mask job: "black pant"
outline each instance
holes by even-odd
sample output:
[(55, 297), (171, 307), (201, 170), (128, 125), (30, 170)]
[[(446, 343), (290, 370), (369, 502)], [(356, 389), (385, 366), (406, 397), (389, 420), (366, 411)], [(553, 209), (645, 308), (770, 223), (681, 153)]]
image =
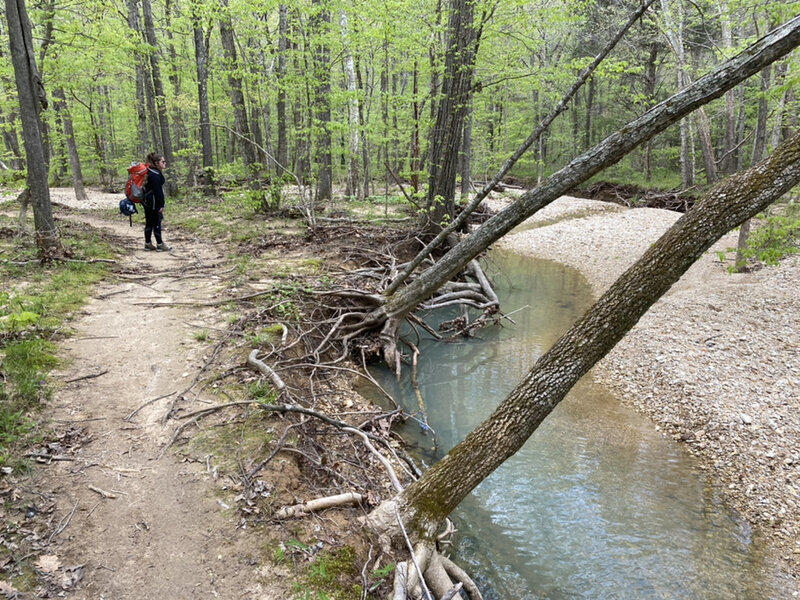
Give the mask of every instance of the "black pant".
[(144, 205), (145, 217), (145, 225), (144, 234), (146, 243), (151, 243), (151, 235), (155, 235), (155, 240), (157, 244), (162, 244), (161, 229), (162, 215), (161, 211)]

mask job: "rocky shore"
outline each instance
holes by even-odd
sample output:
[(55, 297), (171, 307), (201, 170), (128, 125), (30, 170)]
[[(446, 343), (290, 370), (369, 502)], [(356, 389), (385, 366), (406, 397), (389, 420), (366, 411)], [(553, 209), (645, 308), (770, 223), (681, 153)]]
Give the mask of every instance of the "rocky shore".
[[(590, 375), (625, 401), (650, 416), (659, 430), (680, 442), (697, 458), (698, 467), (709, 471), (728, 502), (766, 538), (784, 579), (789, 597), (800, 597), (800, 256), (789, 257), (777, 267), (763, 267), (744, 274), (728, 274), (732, 253), (724, 251), (736, 246), (735, 232), (721, 239), (652, 308)], [(598, 297), (681, 215), (660, 209), (628, 209), (607, 203), (564, 197), (537, 213), (520, 232), (508, 236), (499, 244), (518, 252), (557, 261), (582, 271)]]

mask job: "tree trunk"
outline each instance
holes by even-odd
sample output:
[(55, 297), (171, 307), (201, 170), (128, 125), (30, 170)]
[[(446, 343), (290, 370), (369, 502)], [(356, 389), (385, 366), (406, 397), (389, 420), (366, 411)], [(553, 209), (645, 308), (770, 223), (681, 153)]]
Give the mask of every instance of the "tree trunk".
[(369, 120), (369, 114), (365, 107), (371, 105), (371, 95), (373, 86), (365, 87), (362, 80), (361, 72), (360, 61), (356, 59), (355, 66), (355, 71), (357, 82), (357, 89), (362, 91), (366, 97), (359, 99), (359, 133), (361, 140), (361, 157), (363, 169), (362, 176), (361, 200), (371, 195), (371, 168), (368, 138), (366, 132), (366, 124)]
[[(151, 47), (150, 56), (150, 62), (152, 81), (157, 111), (157, 116), (160, 134), (161, 152), (167, 160), (167, 164), (172, 164), (174, 160), (166, 103), (166, 98), (161, 75), (158, 57), (158, 47), (155, 32), (151, 4), (150, 0), (142, 0), (144, 27), (147, 43)], [(171, 192), (174, 184), (168, 184)]]
[(17, 131), (14, 125), (16, 120), (14, 113), (10, 113), (7, 119), (5, 115), (0, 114), (0, 128), (2, 131), (3, 139), (7, 150), (12, 157), (10, 161), (11, 167), (15, 170), (23, 170), (24, 164), (18, 141)]
[(277, 117), (277, 147), (276, 158), (277, 162), (276, 171), (279, 177), (284, 177), (284, 172), (290, 169), (288, 145), (286, 99), (286, 54), (288, 46), (287, 40), (288, 32), (288, 9), (286, 4), (281, 4), (279, 8), (278, 53), (277, 59), (278, 63), (277, 70), (277, 103), (276, 107)]
[(9, 42), (19, 100), (27, 168), (27, 182), (30, 190), (34, 216), (36, 244), (42, 259), (62, 257), (64, 253), (59, 233), (52, 215), (48, 182), (47, 163), (43, 149), (39, 113), (42, 107), (46, 107), (46, 99), (43, 86), (36, 67), (32, 43), (31, 27), (24, 0), (5, 0), (6, 16), (8, 27)]
[(58, 88), (52, 93), (55, 99), (54, 104), (54, 108), (59, 115), (62, 122), (72, 176), (72, 181), (77, 201), (86, 201), (88, 198), (84, 186), (81, 165), (74, 134), (72, 119), (67, 106), (64, 92), (62, 88)]
[[(759, 96), (757, 121), (754, 136), (754, 142), (751, 160), (751, 164), (755, 164), (763, 158), (766, 152), (768, 107), (767, 96), (770, 87), (771, 75), (771, 64), (761, 70), (761, 92)], [(747, 248), (751, 226), (749, 219), (740, 229), (738, 238), (735, 265), (735, 270), (740, 273), (747, 269), (747, 261), (744, 255)]]
[(208, 92), (208, 38), (204, 33), (201, 21), (194, 3), (192, 3), (192, 22), (195, 56), (199, 113), (200, 121), (199, 127), (202, 157), (203, 177), (202, 176), (204, 194), (210, 195), (214, 193), (215, 183), (213, 179), (213, 153)]
[[(645, 106), (648, 108), (655, 103), (655, 99), (657, 80), (657, 67), (656, 63), (658, 55), (659, 45), (657, 41), (651, 41), (649, 49), (648, 58), (645, 66), (644, 77), (644, 88)], [(649, 139), (644, 145), (643, 152), (644, 156), (643, 160), (644, 166), (645, 180), (649, 182), (652, 176), (652, 144)]]
[(492, 414), (420, 478), (395, 498), (380, 505), (370, 517), (371, 526), (378, 531), (396, 528), (395, 511), (399, 511), (407, 527), (421, 539), (432, 539), (441, 523), (476, 486), (519, 449), (583, 375), (612, 349), (648, 310), (712, 244), (730, 230), (764, 209), (800, 181), (800, 136), (799, 132), (767, 160), (743, 173), (731, 177), (712, 189), (629, 268), (574, 326), (549, 349)]
[(246, 176), (250, 180), (255, 174), (250, 172), (250, 166), (257, 162), (256, 153), (252, 141), (242, 83), (242, 77), (238, 75), (239, 63), (234, 36), (233, 28), (228, 8), (227, 0), (222, 1), (223, 12), (219, 24), (221, 42), (228, 71), (228, 82), (230, 89), (230, 97), (234, 112), (234, 128), (237, 136), (236, 145), (241, 148), (243, 163), (247, 172)]
[(354, 196), (359, 200), (364, 200), (364, 191), (360, 184), (359, 164), (360, 156), (360, 123), (358, 91), (353, 57), (349, 49), (347, 14), (344, 10), (340, 10), (340, 24), (343, 49), (343, 64), (348, 95), (348, 149), (347, 174), (345, 196), (350, 197)]
[(617, 162), (633, 149), (704, 104), (722, 95), (726, 91), (786, 54), (800, 44), (800, 17), (796, 17), (759, 40), (747, 49), (675, 95), (660, 103), (595, 146), (552, 175), (539, 186), (524, 193), (518, 200), (490, 219), (463, 240), (406, 287), (386, 297), (385, 303), (370, 320), (384, 324), (382, 336), (387, 363), (395, 364), (395, 343), (398, 327), (407, 314), (488, 247), (525, 219), (603, 169)]
[[(770, 147), (774, 150), (783, 140), (789, 137), (784, 125), (788, 94), (788, 90), (785, 89), (778, 99), (778, 103), (774, 112), (774, 118), (770, 143)], [(779, 62), (775, 67), (775, 87), (783, 87), (785, 83), (789, 68), (789, 63), (785, 60)]]
[[(151, 147), (158, 147), (158, 129), (156, 125), (156, 104), (153, 89), (153, 81), (145, 54), (135, 49), (134, 54), (134, 61), (136, 65), (136, 114), (138, 119), (139, 145), (137, 149), (139, 157), (143, 160)], [(128, 12), (128, 24), (137, 39), (146, 41), (139, 14), (138, 0), (127, 0)], [(148, 128), (147, 117), (148, 113), (152, 117)]]
[(461, 179), (461, 185), (460, 194), (462, 201), (467, 202), (471, 188), (471, 160), (472, 138), (472, 101), (470, 100), (464, 122), (463, 136), (461, 150), (461, 167), (460, 171)]
[[(726, 175), (732, 174), (736, 169), (735, 149), (736, 145), (736, 95), (735, 90), (731, 89), (724, 94), (724, 133), (721, 157), (719, 167), (720, 172)], [(730, 20), (730, 11), (727, 2), (720, 0), (720, 8), (721, 46), (723, 51), (730, 52), (733, 47), (733, 35)]]
[[(679, 93), (689, 85), (686, 69), (685, 50), (683, 40), (683, 14), (680, 2), (676, 2), (677, 16), (673, 18), (667, 0), (661, 0), (662, 13), (665, 23), (665, 35), (676, 57), (677, 65), (677, 84)], [(682, 189), (687, 189), (694, 186), (694, 175), (693, 160), (690, 145), (690, 132), (688, 119), (682, 119), (679, 126), (680, 136), (680, 167), (682, 179)]]
[(419, 75), (418, 61), (415, 59), (413, 64), (412, 81), (412, 118), (409, 168), (411, 176), (411, 185), (412, 191), (416, 194), (420, 189), (420, 172), (421, 168), (420, 159), (421, 151), (420, 128), (420, 104), (418, 98), (419, 89), (418, 85)]
[[(175, 47), (172, 29), (172, 15), (173, 7), (172, 0), (166, 0), (164, 13), (165, 17), (165, 29), (167, 37), (167, 44), (166, 44), (170, 65), (168, 78), (172, 85), (172, 91), (175, 97), (180, 97), (182, 94), (181, 81), (181, 70), (179, 66), (179, 59)], [(173, 122), (174, 128), (177, 133), (176, 138), (176, 145), (179, 151), (185, 147), (185, 128), (182, 110), (183, 106), (176, 103), (173, 109)]]
[(314, 92), (313, 96), (315, 129), (317, 131), (315, 153), (315, 159), (318, 169), (317, 177), (316, 200), (321, 202), (332, 199), (332, 160), (331, 113), (330, 97), (331, 93), (330, 52), (328, 45), (324, 40), (330, 23), (330, 16), (326, 0), (312, 0), (312, 4), (317, 12), (311, 20), (310, 27), (312, 32), (324, 41), (316, 40), (313, 53), (314, 75)]
[(436, 113), (436, 121), (432, 131), (429, 156), (429, 182), (425, 207), (423, 229), (425, 233), (434, 235), (440, 231), (445, 222), (452, 220), (455, 213), (455, 188), (458, 157), (463, 133), (464, 121), (472, 92), (472, 82), (474, 67), (480, 39), (480, 28), (474, 24), (474, 2), (470, 0), (451, 0), (447, 37), (447, 46), (441, 98)]
[(707, 185), (712, 185), (718, 180), (718, 176), (715, 156), (711, 134), (711, 129), (709, 120), (704, 109), (700, 106), (695, 114), (696, 127), (700, 141), (706, 176)]

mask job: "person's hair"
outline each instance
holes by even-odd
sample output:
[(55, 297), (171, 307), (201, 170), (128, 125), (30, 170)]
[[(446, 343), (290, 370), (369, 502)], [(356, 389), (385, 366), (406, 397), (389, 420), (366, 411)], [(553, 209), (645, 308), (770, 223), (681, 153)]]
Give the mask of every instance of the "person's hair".
[(164, 156), (156, 153), (149, 153), (146, 158), (146, 163), (152, 166), (157, 168), (158, 163), (164, 158)]

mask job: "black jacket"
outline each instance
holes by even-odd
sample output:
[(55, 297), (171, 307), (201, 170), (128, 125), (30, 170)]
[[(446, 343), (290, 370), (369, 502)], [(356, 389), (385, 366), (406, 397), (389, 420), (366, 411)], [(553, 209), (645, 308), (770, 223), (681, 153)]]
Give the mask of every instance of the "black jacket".
[(162, 172), (152, 167), (148, 167), (148, 178), (145, 187), (145, 191), (143, 201), (145, 208), (156, 210), (162, 209), (165, 205), (165, 199), (163, 189), (165, 179)]

